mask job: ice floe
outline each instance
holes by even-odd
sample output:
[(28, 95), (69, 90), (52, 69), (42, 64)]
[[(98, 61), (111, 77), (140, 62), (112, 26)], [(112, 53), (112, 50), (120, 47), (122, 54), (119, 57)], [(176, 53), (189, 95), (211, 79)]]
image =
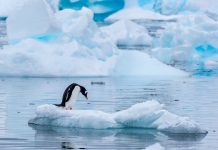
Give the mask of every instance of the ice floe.
[(75, 128), (80, 128), (103, 129), (128, 128), (155, 129), (171, 133), (207, 133), (207, 131), (201, 128), (198, 123), (192, 120), (187, 117), (182, 117), (169, 112), (163, 108), (163, 105), (158, 102), (153, 100), (140, 103), (136, 104), (125, 110), (113, 113), (107, 113), (102, 111), (94, 110), (65, 110), (61, 108), (55, 107), (57, 106), (47, 104), (43, 105), (37, 107), (36, 112), (36, 117), (29, 120), (29, 124), (43, 125), (64, 127)]

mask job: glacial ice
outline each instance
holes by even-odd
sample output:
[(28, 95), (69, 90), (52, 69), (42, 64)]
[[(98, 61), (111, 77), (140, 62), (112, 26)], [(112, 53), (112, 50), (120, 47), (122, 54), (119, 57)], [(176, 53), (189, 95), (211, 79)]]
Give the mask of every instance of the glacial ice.
[(157, 19), (166, 20), (174, 18), (174, 16), (168, 16), (162, 15), (153, 11), (144, 9), (140, 7), (136, 6), (137, 7), (128, 7), (117, 12), (111, 15), (104, 20), (108, 21), (121, 20), (125, 20), (142, 19)]
[(107, 76), (113, 68), (116, 56), (112, 51), (104, 51), (99, 48), (98, 49), (98, 45), (94, 46), (91, 48), (86, 45), (82, 45), (75, 40), (70, 42), (54, 43), (46, 43), (31, 39), (27, 39), (15, 45), (7, 46), (2, 50), (0, 52), (0, 72), (1, 76), (60, 76)]
[(52, 26), (52, 20), (53, 14), (48, 5), (45, 1), (39, 0), (30, 0), (32, 1), (27, 1), (13, 11), (8, 15), (7, 22), (7, 31), (8, 39), (11, 40), (25, 38), (27, 38), (33, 35), (36, 35), (45, 33), (49, 31)]
[(0, 72), (1, 76), (68, 76), (144, 76), (160, 75), (167, 76), (187, 76), (188, 74), (172, 67), (164, 64), (144, 53), (136, 51), (118, 51), (118, 54), (114, 54), (110, 57), (110, 53), (105, 52), (100, 49), (94, 48), (92, 49), (86, 46), (82, 46), (76, 41), (69, 42), (60, 44), (54, 43), (46, 43), (40, 42), (36, 40), (31, 39), (27, 39), (15, 45), (5, 47), (4, 51), (0, 51)]
[(218, 22), (204, 13), (200, 13), (196, 14), (191, 14), (181, 15), (177, 16), (177, 22), (173, 23), (167, 25), (160, 35), (160, 38), (155, 40), (154, 48), (152, 51), (152, 55), (165, 63), (170, 64), (174, 64), (179, 63), (185, 65), (191, 66), (192, 70), (202, 70), (200, 71), (211, 69), (211, 68), (207, 66), (213, 65), (213, 69), (216, 69), (218, 50), (218, 43), (216, 39), (218, 38), (218, 26), (217, 28)]
[(120, 51), (119, 55), (118, 55), (117, 59), (113, 72), (112, 76), (161, 76), (187, 76), (188, 74), (183, 71), (179, 70), (168, 65), (162, 63), (156, 59), (148, 55), (148, 54), (137, 51)]
[(218, 4), (216, 2), (218, 1), (210, 0), (206, 0), (208, 1), (202, 0), (163, 0), (147, 0), (144, 3), (139, 0), (137, 4), (137, 5), (146, 9), (147, 9), (158, 12), (161, 14), (167, 15), (171, 15), (183, 13), (189, 12), (193, 13), (204, 12), (210, 11), (209, 12), (217, 13), (218, 12), (217, 9)]
[[(94, 13), (87, 8), (83, 8), (78, 11), (66, 9), (52, 14), (52, 22), (50, 22), (55, 29), (52, 30), (43, 34), (36, 34), (31, 31), (38, 27), (37, 26), (22, 28), (26, 34), (30, 34), (28, 38), (22, 38), (23, 36), (17, 27), (16, 32), (17, 33), (8, 31), (9, 35), (17, 35), (20, 39), (16, 41), (11, 40), (8, 42), (13, 44), (4, 46), (0, 53), (0, 74), (3, 76), (105, 76), (109, 75), (114, 66), (117, 54), (117, 49), (115, 45), (108, 36), (102, 33), (92, 18)], [(9, 25), (17, 22), (8, 22)], [(24, 16), (26, 15), (22, 13), (20, 17)], [(28, 24), (27, 19), (24, 23)], [(40, 13), (38, 18), (42, 17)], [(31, 10), (26, 12), (31, 13)], [(47, 28), (47, 23), (44, 27)]]
[(152, 44), (152, 39), (145, 28), (129, 20), (121, 20), (116, 22), (111, 25), (102, 27), (101, 30), (105, 33), (110, 36), (110, 37), (113, 41), (115, 43), (118, 45), (146, 45), (151, 46)]
[[(8, 15), (7, 26), (7, 32), (10, 45), (4, 46), (0, 53), (0, 75), (21, 76), (91, 76), (130, 75), (173, 75), (184, 75), (184, 72), (173, 69), (169, 66), (154, 63), (155, 59), (150, 59), (146, 54), (135, 52), (119, 52), (116, 47), (116, 44), (135, 45), (152, 45), (150, 55), (167, 64), (176, 65), (177, 63), (189, 66), (195, 70), (218, 70), (218, 51), (217, 34), (218, 30), (216, 12), (213, 5), (203, 8), (195, 9), (195, 6), (203, 6), (204, 2), (200, 0), (199, 3), (192, 0), (187, 1), (181, 0), (175, 2), (171, 0), (161, 0), (161, 11), (172, 9), (167, 6), (175, 3), (175, 8), (184, 11), (175, 15), (163, 15), (153, 11), (153, 6), (146, 10), (147, 6), (155, 1), (137, 1), (125, 0), (125, 8), (107, 18), (108, 21), (121, 20), (110, 25), (99, 28), (97, 24), (93, 21), (94, 14), (90, 9), (82, 8), (78, 11), (69, 9), (65, 9), (61, 11), (57, 11), (57, 1), (51, 2), (51, 0), (34, 0), (30, 2), (25, 0), (14, 3), (11, 0), (5, 1), (0, 0), (0, 14), (4, 14)], [(177, 21), (167, 24), (165, 24), (160, 32), (160, 38), (151, 38), (145, 28), (133, 22), (129, 19), (155, 19), (166, 20), (173, 19)], [(137, 69), (141, 62), (146, 69)], [(164, 70), (170, 73), (163, 73), (163, 71), (154, 70), (155, 68)], [(157, 64), (152, 69), (148, 64)], [(48, 1), (53, 7), (53, 9), (49, 8)], [(133, 71), (128, 73), (128, 66)], [(103, 6), (105, 1), (100, 4)], [(177, 73), (172, 74), (173, 70)], [(178, 12), (174, 11), (173, 14)]]
[(218, 13), (218, 8), (217, 10), (218, 5), (217, 0), (206, 0), (208, 1), (202, 0), (185, 0), (187, 1), (185, 7), (186, 10), (193, 12), (207, 12), (207, 11), (211, 12)]
[(93, 0), (89, 1), (85, 0), (78, 0), (74, 1), (70, 0), (60, 0), (59, 8), (64, 9), (69, 8), (78, 10), (82, 8), (83, 7), (87, 7), (92, 10), (95, 14), (94, 16), (94, 20), (98, 21), (102, 21), (106, 17), (120, 9), (122, 9), (124, 6), (124, 1), (122, 0)]
[[(60, 2), (60, 6), (58, 7), (65, 8), (70, 8), (79, 9), (84, 6), (89, 8), (93, 10), (95, 14), (94, 18), (97, 20), (102, 20), (106, 17), (110, 15), (115, 12), (118, 11), (119, 14), (127, 9), (138, 8), (144, 9), (148, 12), (155, 14), (154, 12), (157, 12), (164, 15), (170, 15), (177, 14), (189, 11), (190, 12), (203, 11), (217, 12), (217, 5), (210, 5), (213, 0), (208, 1), (202, 0), (176, 0), (178, 1), (172, 0), (120, 0), (116, 0), (116, 2), (113, 0), (105, 0), (97, 1), (99, 0), (89, 1), (84, 1), (80, 0), (76, 1), (62, 0)], [(126, 17), (130, 15), (130, 16), (138, 14), (136, 15), (139, 16), (144, 14), (142, 13), (137, 13), (133, 11), (131, 12), (133, 13), (125, 13), (128, 14)], [(146, 16), (150, 16), (152, 15), (148, 15)], [(126, 15), (121, 15), (124, 16)]]
[(202, 133), (206, 134), (208, 132), (201, 128), (198, 123), (192, 120), (187, 117), (182, 117), (169, 112), (163, 108), (163, 105), (158, 102), (153, 100), (140, 103), (136, 104), (125, 110), (113, 113), (107, 113), (102, 111), (94, 110), (65, 110), (49, 104), (42, 105), (37, 107), (36, 112), (36, 117), (29, 120), (29, 124), (43, 125), (64, 127), (75, 128), (80, 128), (103, 129), (129, 128), (155, 129), (171, 133)]
[[(44, 24), (34, 26), (30, 23), (30, 27), (22, 28), (22, 35), (18, 28), (13, 32), (13, 30), (9, 30), (8, 34), (19, 39), (17, 40), (9, 40), (10, 45), (4, 46), (0, 53), (0, 76), (54, 76), (52, 77), (61, 76), (103, 76), (126, 75), (149, 75), (149, 71), (153, 74), (175, 75), (182, 76), (186, 75), (184, 72), (177, 70), (158, 62), (157, 60), (151, 59), (145, 54), (134, 51), (130, 53), (120, 52), (116, 49), (115, 40), (126, 43), (130, 40), (136, 44), (151, 44), (151, 39), (144, 28), (129, 21), (121, 21), (110, 26), (111, 33), (116, 28), (126, 27), (126, 30), (120, 36), (116, 37), (111, 34), (102, 31), (96, 24), (93, 19), (93, 12), (90, 9), (84, 8), (78, 11), (69, 9), (55, 12), (49, 11), (51, 13), (47, 17), (51, 18)], [(37, 18), (41, 18), (43, 14), (39, 13), (39, 16), (34, 9), (21, 10), (26, 13), (19, 13), (24, 19), (27, 12), (30, 14), (34, 11)], [(37, 2), (36, 3), (39, 7), (47, 8), (45, 1)], [(8, 25), (14, 26), (19, 19), (10, 22), (10, 15)], [(139, 63), (149, 69), (151, 70), (142, 69), (137, 69)], [(41, 27), (39, 34), (33, 33), (32, 30), (37, 31), (37, 26)], [(129, 63), (125, 63), (125, 59), (130, 55), (131, 55)], [(131, 74), (128, 73), (128, 67), (132, 70)], [(148, 67), (152, 64), (157, 65), (154, 67)], [(28, 23), (28, 19), (24, 20), (27, 25)], [(160, 70), (163, 70), (167, 73), (162, 73)], [(24, 35), (29, 37), (24, 39)], [(26, 7), (25, 4), (22, 8)], [(140, 33), (146, 33), (143, 35)], [(119, 58), (123, 58), (120, 61)]]
[(13, 12), (17, 10), (15, 9), (20, 9), (20, 7), (21, 7), (27, 2), (29, 1), (27, 0), (10, 0), (4, 1), (6, 0), (0, 0), (0, 16), (6, 16), (11, 15), (9, 14)]

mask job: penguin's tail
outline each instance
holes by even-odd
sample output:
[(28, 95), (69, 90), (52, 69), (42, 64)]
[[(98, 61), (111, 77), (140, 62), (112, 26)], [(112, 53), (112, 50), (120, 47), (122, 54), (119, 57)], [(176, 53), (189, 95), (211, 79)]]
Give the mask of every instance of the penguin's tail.
[(58, 107), (64, 107), (60, 104), (52, 104)]

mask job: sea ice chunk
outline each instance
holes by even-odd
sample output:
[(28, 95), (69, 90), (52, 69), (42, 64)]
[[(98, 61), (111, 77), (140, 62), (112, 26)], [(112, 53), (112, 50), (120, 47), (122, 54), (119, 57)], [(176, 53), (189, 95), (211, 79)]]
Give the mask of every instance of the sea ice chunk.
[(147, 128), (158, 129), (156, 130), (165, 131), (171, 133), (207, 133), (207, 131), (203, 129), (194, 121), (186, 117), (181, 117), (171, 113), (163, 109), (163, 105), (153, 99), (152, 101), (145, 102), (136, 104), (125, 110), (120, 111), (115, 113), (107, 113), (102, 111), (94, 110), (67, 110), (51, 105), (46, 104), (37, 107), (36, 112), (36, 117), (29, 120), (30, 124), (42, 125), (57, 126), (61, 127), (78, 128), (106, 129), (117, 128), (138, 128), (138, 127), (146, 129)]

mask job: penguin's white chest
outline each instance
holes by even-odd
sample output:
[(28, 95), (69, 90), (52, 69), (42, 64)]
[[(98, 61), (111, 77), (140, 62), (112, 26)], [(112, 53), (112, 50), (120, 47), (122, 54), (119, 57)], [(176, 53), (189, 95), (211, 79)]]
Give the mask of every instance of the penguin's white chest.
[(68, 100), (65, 104), (65, 107), (68, 109), (72, 109), (75, 103), (80, 92), (80, 87), (79, 86), (75, 86), (75, 88), (73, 90), (70, 98), (69, 101)]

